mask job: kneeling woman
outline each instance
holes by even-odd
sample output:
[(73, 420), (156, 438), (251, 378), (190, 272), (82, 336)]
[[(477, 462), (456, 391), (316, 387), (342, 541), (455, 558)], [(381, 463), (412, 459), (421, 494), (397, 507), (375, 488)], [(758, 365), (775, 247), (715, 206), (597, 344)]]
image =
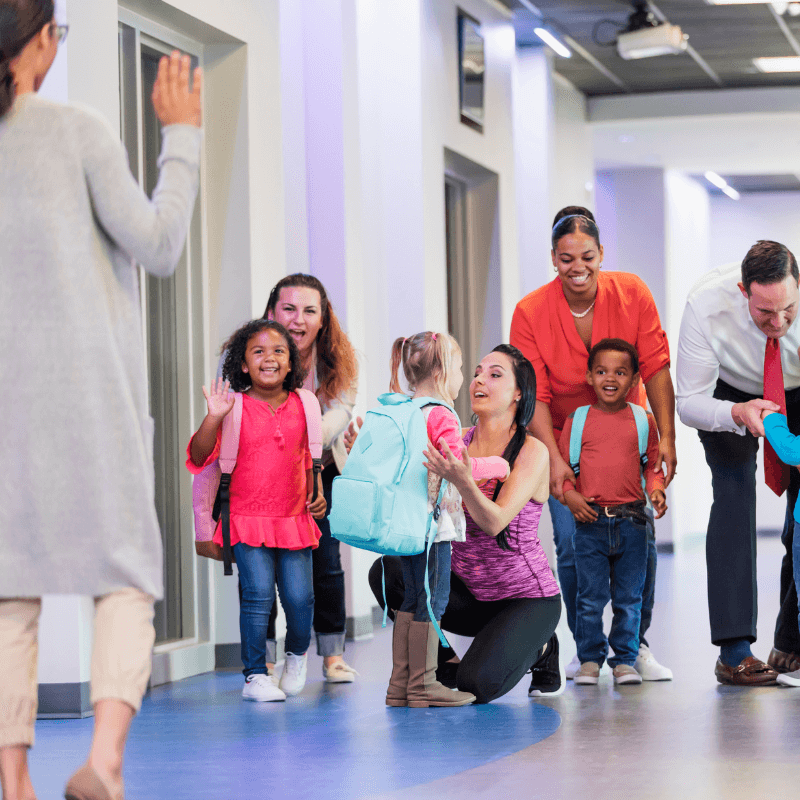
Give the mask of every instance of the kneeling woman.
[[(558, 586), (538, 538), (538, 523), (549, 494), (549, 458), (546, 446), (526, 432), (536, 403), (536, 376), (528, 360), (514, 347), (500, 344), (479, 363), (470, 386), (470, 398), (477, 425), (464, 431), (464, 461), (455, 458), (447, 448), (445, 457), (432, 448), (426, 453), (430, 471), (453, 483), (462, 496), (467, 524), (465, 543), (453, 543), (450, 599), (440, 624), (445, 631), (475, 638), (457, 668), (456, 683), (460, 690), (473, 693), (481, 704), (504, 695), (519, 682), (552, 638), (562, 610)], [(503, 484), (493, 479), (478, 487), (470, 474), (470, 457), (503, 456), (511, 465), (510, 475)], [(402, 572), (398, 558), (384, 557), (386, 596), (390, 609), (399, 609), (404, 596)], [(381, 564), (379, 559), (370, 570), (370, 584), (379, 603), (383, 605)], [(445, 651), (443, 660), (456, 654)]]

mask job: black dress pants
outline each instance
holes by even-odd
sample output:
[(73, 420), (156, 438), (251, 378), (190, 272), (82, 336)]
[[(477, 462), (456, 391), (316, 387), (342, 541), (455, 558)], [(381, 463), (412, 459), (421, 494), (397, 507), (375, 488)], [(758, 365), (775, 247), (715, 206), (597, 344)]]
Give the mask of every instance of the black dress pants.
[[(744, 638), (753, 643), (756, 639), (757, 607), (756, 556), (756, 479), (756, 458), (759, 446), (759, 440), (748, 432), (743, 437), (735, 433), (698, 431), (712, 475), (713, 500), (708, 525), (706, 545), (709, 615), (712, 642), (717, 646), (727, 639)], [(787, 511), (782, 538), (785, 550), (781, 567), (780, 608), (775, 631), (774, 646), (786, 652), (800, 652), (797, 597), (792, 569), (793, 511), (800, 487), (800, 472), (792, 467), (787, 499)], [(786, 392), (789, 427), (792, 433), (800, 435), (800, 388)], [(740, 391), (719, 379), (714, 394), (715, 398), (735, 402), (746, 402), (757, 397)]]
[[(522, 679), (554, 632), (561, 614), (561, 596), (542, 598), (519, 598), (495, 601), (480, 601), (475, 598), (458, 576), (451, 572), (449, 602), (440, 623), (442, 629), (455, 634), (474, 638), (459, 665), (456, 677), (458, 689), (475, 695), (478, 703), (487, 703), (507, 693)], [(385, 556), (384, 560), (386, 597), (390, 609), (399, 609), (405, 596), (400, 558)], [(380, 606), (384, 607), (381, 558), (369, 570), (369, 583)]]

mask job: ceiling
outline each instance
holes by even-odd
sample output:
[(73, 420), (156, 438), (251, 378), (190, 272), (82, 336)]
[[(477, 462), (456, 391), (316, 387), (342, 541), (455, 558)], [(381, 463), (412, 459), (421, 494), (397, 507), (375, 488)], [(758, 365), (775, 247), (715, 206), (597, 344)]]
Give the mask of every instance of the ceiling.
[[(555, 57), (555, 69), (588, 96), (724, 88), (800, 86), (800, 73), (763, 74), (751, 63), (754, 57), (800, 55), (800, 16), (781, 14), (770, 4), (754, 4), (719, 6), (708, 5), (704, 0), (657, 0), (649, 5), (654, 12), (682, 29), (689, 37), (690, 53), (627, 61), (618, 55), (613, 45), (598, 44), (597, 40), (611, 42), (626, 23), (633, 6), (626, 0), (503, 0), (514, 13), (518, 46), (541, 46), (541, 42), (532, 30), (543, 22), (573, 50), (572, 58)], [(595, 27), (601, 20), (608, 20), (609, 24)]]

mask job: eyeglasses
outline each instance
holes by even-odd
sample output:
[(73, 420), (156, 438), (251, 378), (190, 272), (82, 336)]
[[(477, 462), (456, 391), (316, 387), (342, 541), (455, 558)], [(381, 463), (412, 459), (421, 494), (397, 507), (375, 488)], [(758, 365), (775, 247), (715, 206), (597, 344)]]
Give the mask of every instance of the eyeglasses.
[(69, 28), (69, 25), (59, 25), (53, 22), (50, 27), (50, 34), (55, 36), (58, 46), (66, 40)]

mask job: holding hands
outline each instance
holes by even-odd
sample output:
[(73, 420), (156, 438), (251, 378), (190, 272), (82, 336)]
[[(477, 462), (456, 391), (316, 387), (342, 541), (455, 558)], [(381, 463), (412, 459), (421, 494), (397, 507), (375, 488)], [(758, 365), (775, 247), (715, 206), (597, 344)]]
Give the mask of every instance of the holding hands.
[(655, 518), (658, 519), (664, 515), (667, 509), (666, 497), (664, 491), (660, 490), (654, 490), (649, 496), (655, 512)]
[(210, 391), (203, 385), (202, 390), (207, 402), (208, 412), (208, 416), (214, 420), (218, 421), (223, 419), (233, 408), (234, 404), (234, 392), (230, 391), (230, 382), (219, 378), (211, 382)]
[(779, 412), (780, 408), (777, 404), (771, 401), (759, 398), (757, 398), (746, 402), (734, 404), (731, 410), (731, 415), (734, 422), (739, 425), (744, 425), (750, 432), (754, 436), (762, 438), (765, 434), (762, 420), (765, 412)]
[(590, 503), (594, 502), (595, 497), (587, 498), (575, 489), (571, 489), (563, 493), (564, 501), (567, 506), (572, 513), (577, 522), (584, 523), (595, 522), (598, 518), (598, 512), (590, 507)]

